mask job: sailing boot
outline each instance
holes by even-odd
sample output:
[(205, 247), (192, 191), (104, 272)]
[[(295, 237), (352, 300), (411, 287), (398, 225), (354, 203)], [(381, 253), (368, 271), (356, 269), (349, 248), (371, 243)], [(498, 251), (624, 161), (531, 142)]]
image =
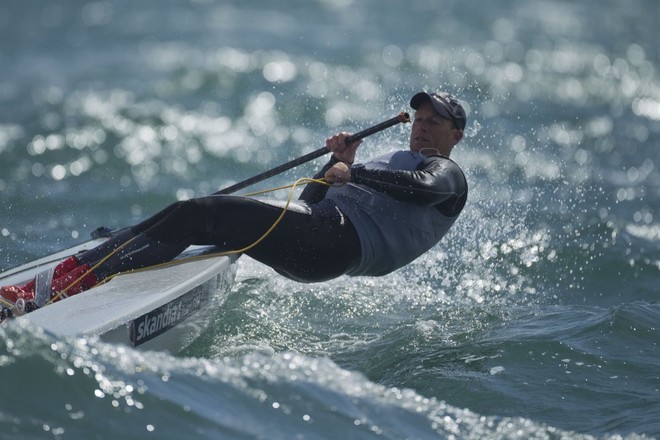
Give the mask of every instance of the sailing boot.
[[(21, 286), (8, 286), (0, 287), (0, 295), (9, 301), (16, 302), (17, 299), (22, 298), (26, 300), (30, 300), (34, 298), (37, 279), (36, 278)], [(75, 269), (79, 264), (78, 260), (75, 256), (71, 256), (60, 263), (53, 269), (52, 276), (52, 280), (58, 279)], [(49, 270), (43, 273), (49, 278), (50, 278)]]
[(10, 301), (14, 303), (20, 298), (27, 300), (30, 300), (34, 298), (34, 292), (30, 291), (23, 290), (23, 286), (4, 286), (0, 288), (0, 296), (4, 299)]
[[(65, 275), (77, 267), (81, 264), (76, 256), (71, 256), (60, 263), (54, 268), (52, 276), (52, 280), (57, 279)], [(33, 293), (34, 295), (36, 284), (36, 278), (35, 278), (23, 286), (21, 286), (22, 290)]]
[(51, 298), (55, 301), (80, 293), (93, 287), (100, 281), (96, 275), (90, 270), (90, 267), (87, 263), (74, 268), (73, 270), (58, 278), (53, 280), (51, 287)]

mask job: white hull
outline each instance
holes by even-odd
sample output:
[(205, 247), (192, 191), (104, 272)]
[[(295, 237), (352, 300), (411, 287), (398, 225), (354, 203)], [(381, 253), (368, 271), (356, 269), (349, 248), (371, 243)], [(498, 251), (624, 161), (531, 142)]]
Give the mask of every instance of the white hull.
[[(179, 257), (183, 262), (172, 266), (116, 276), (107, 283), (61, 301), (46, 306), (17, 318), (27, 320), (58, 337), (87, 336), (98, 336), (104, 341), (126, 344), (148, 350), (164, 350), (175, 353), (184, 348), (197, 338), (208, 325), (213, 315), (224, 302), (235, 277), (235, 262), (238, 257), (214, 256), (202, 259), (186, 261), (184, 257), (211, 253), (214, 248), (191, 246)], [(0, 285), (21, 284), (31, 279), (38, 273), (49, 268), (68, 256), (97, 245), (105, 239), (95, 239), (80, 245), (7, 271), (0, 275)], [(6, 323), (11, 326), (11, 319)]]

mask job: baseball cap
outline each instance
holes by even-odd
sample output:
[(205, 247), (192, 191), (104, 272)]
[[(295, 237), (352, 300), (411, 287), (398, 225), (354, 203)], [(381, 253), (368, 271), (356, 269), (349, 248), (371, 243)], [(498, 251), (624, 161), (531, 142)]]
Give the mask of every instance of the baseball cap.
[(453, 121), (456, 127), (461, 130), (464, 130), (467, 122), (465, 110), (459, 101), (455, 97), (448, 93), (444, 92), (433, 93), (421, 92), (416, 94), (411, 98), (410, 105), (413, 109), (417, 110), (421, 104), (427, 100), (431, 102), (436, 112), (444, 118)]

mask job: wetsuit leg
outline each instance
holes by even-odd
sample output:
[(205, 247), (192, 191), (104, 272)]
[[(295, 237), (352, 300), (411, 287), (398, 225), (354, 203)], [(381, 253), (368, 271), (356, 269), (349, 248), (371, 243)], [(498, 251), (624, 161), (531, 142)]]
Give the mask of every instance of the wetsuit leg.
[[(325, 280), (345, 274), (358, 264), (360, 255), (359, 239), (352, 224), (331, 201), (325, 200), (317, 204), (309, 205), (291, 204), (278, 226), (257, 245), (245, 253), (290, 278), (300, 281), (312, 282)], [(284, 207), (283, 202), (235, 196), (210, 196), (182, 202), (164, 218), (146, 231), (147, 235), (161, 242), (173, 244), (182, 241), (189, 244), (215, 245), (224, 250), (237, 250), (251, 245), (263, 236), (279, 217)]]
[[(284, 276), (301, 282), (316, 282), (331, 279), (347, 273), (359, 264), (361, 251), (359, 239), (353, 226), (332, 201), (324, 200), (317, 204), (306, 206), (302, 209), (295, 208), (289, 209), (278, 226), (258, 245), (245, 253), (257, 260), (271, 267)], [(264, 217), (259, 223), (258, 212), (268, 209), (270, 216), (280, 215), (282, 207), (248, 199), (243, 209), (255, 211), (249, 218), (256, 223), (255, 229), (262, 231), (264, 226), (272, 224), (272, 219)], [(229, 232), (231, 237), (243, 230), (242, 221), (231, 213), (225, 221), (228, 227), (236, 228)]]
[[(282, 213), (285, 203), (235, 196), (210, 196), (175, 203), (131, 229), (124, 237), (134, 236), (128, 244), (102, 264), (95, 272), (100, 279), (119, 272), (169, 261), (191, 244), (217, 246), (222, 250), (239, 250), (251, 245), (264, 236)], [(308, 282), (322, 281), (345, 274), (358, 264), (360, 255), (359, 239), (351, 223), (330, 200), (325, 200), (312, 206), (291, 204), (278, 226), (254, 247), (245, 253), (292, 279)], [(107, 244), (101, 253), (98, 249), (90, 251), (85, 258), (99, 260), (119, 245), (119, 237), (115, 243)]]
[[(175, 257), (190, 245), (190, 237), (184, 234), (180, 234), (165, 242), (154, 239), (149, 235), (145, 233), (149, 228), (169, 217), (174, 211), (181, 210), (181, 205), (186, 202), (178, 202), (171, 205), (144, 221), (134, 226), (123, 230), (100, 245), (77, 256), (79, 263), (94, 266), (102, 260), (107, 259), (92, 271), (99, 281), (119, 272), (137, 269), (169, 261)], [(181, 231), (191, 230), (185, 224), (181, 224)], [(190, 213), (189, 217), (194, 218), (194, 213)]]
[(99, 280), (105, 279), (109, 276), (117, 273), (141, 268), (155, 265), (169, 261), (173, 259), (190, 245), (184, 242), (176, 244), (170, 244), (155, 240), (145, 233), (142, 233), (129, 240), (124, 246), (102, 263), (93, 271)]
[(77, 256), (78, 261), (82, 264), (87, 264), (92, 265), (104, 258), (120, 246), (123, 245), (166, 217), (179, 206), (179, 203), (174, 203), (138, 224), (122, 230), (101, 244)]
[(99, 245), (77, 256), (77, 258), (80, 264), (87, 264), (92, 265), (104, 258), (118, 247), (129, 241), (137, 235), (133, 230), (133, 228), (126, 228)]

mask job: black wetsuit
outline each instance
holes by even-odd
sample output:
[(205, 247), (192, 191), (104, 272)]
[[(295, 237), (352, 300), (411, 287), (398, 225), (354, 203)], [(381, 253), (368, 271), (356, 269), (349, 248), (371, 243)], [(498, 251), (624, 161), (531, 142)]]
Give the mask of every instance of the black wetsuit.
[[(217, 246), (222, 250), (237, 250), (252, 244), (266, 233), (283, 211), (284, 203), (239, 196), (213, 195), (174, 203), (150, 218), (122, 232), (98, 247), (79, 256), (80, 262), (91, 264), (99, 261), (124, 242), (132, 241), (93, 271), (101, 279), (115, 273), (148, 266), (171, 260), (191, 244)], [(359, 264), (361, 255), (360, 239), (354, 227), (332, 200), (325, 198), (328, 186), (310, 183), (301, 194), (299, 203), (291, 203), (278, 226), (259, 244), (245, 253), (291, 279), (307, 282), (323, 281), (348, 273)], [(436, 166), (438, 161), (449, 160), (439, 156), (435, 159), (427, 159), (417, 178), (401, 181), (401, 173), (377, 171), (356, 167), (352, 168), (352, 181), (377, 186), (378, 191), (388, 193), (388, 185), (393, 188), (392, 198), (401, 192), (402, 184), (407, 187), (407, 200), (416, 192), (426, 201), (435, 184), (442, 167)], [(458, 206), (458, 213), (464, 206), (466, 194), (458, 204), (455, 197), (449, 200), (444, 195), (438, 209)], [(320, 178), (336, 161), (333, 157), (315, 177)]]

